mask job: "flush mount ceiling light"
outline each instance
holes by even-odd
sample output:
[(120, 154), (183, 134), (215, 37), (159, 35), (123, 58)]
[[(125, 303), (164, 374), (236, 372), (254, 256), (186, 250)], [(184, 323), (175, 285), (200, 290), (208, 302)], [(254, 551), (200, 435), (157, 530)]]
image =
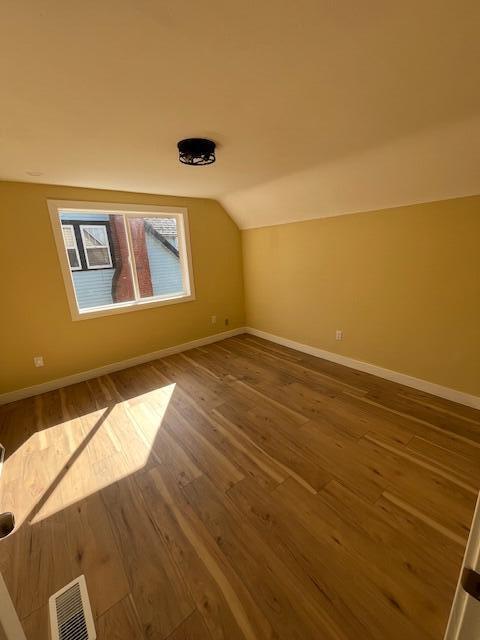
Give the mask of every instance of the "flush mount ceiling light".
[(177, 145), (179, 152), (179, 159), (181, 163), (194, 166), (199, 166), (211, 164), (215, 162), (215, 143), (211, 140), (200, 138), (190, 138), (179, 141)]

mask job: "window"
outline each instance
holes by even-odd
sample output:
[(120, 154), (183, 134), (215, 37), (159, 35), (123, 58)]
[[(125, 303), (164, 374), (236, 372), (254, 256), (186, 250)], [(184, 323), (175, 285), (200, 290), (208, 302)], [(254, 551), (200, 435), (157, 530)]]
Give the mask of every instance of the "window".
[(68, 256), (70, 266), (71, 270), (77, 270), (81, 269), (81, 265), (80, 260), (74, 229), (72, 225), (66, 224), (62, 226), (63, 237)]
[(188, 228), (187, 209), (98, 203), (85, 203), (48, 201), (50, 214), (72, 316), (79, 319), (129, 311), (135, 309), (174, 303), (194, 299)]
[(111, 245), (111, 238), (110, 223), (96, 220), (92, 224), (88, 225), (84, 224), (84, 220), (85, 216), (79, 220), (67, 214), (61, 214), (61, 220), (63, 237), (69, 260), (71, 270), (106, 269), (113, 268)]
[(86, 262), (89, 269), (98, 269), (109, 268), (113, 266), (111, 256), (109, 243), (107, 235), (107, 226), (103, 225), (80, 225), (81, 234), (85, 253)]

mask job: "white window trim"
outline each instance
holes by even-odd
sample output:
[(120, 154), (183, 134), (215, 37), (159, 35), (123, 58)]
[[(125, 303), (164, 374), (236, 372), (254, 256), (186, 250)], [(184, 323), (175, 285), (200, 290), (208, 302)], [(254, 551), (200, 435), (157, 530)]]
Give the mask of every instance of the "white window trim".
[[(111, 252), (107, 229), (107, 225), (102, 224), (96, 225), (92, 225), (88, 224), (81, 224), (80, 229), (82, 237), (83, 246), (86, 263), (89, 270), (102, 269), (108, 269), (113, 267)], [(99, 245), (94, 247), (87, 247), (85, 240), (84, 229), (93, 227), (102, 227), (104, 228), (107, 240), (107, 244), (103, 245)], [(89, 260), (88, 251), (91, 249), (108, 249), (109, 262), (108, 264), (98, 265), (91, 265)]]
[[(47, 200), (54, 237), (72, 319), (76, 321), (91, 318), (112, 315), (195, 300), (194, 278), (189, 229), (188, 210), (182, 207), (110, 203), (54, 200)], [(82, 311), (78, 307), (68, 256), (65, 246), (61, 227), (60, 212), (66, 212), (74, 214), (88, 211), (112, 214), (116, 213), (127, 216), (163, 215), (176, 218), (178, 233), (180, 262), (185, 293), (145, 299), (94, 308)], [(134, 286), (138, 287), (132, 254), (130, 255), (134, 280)], [(126, 224), (127, 234), (130, 226)]]
[[(72, 232), (72, 236), (74, 240), (74, 247), (66, 247), (65, 245), (65, 250), (67, 254), (67, 259), (70, 271), (77, 271), (82, 270), (82, 264), (80, 258), (77, 241), (73, 225), (67, 224), (61, 224), (61, 228), (70, 228)], [(71, 267), (68, 255), (68, 250), (72, 249), (76, 250), (75, 251), (79, 267)], [(64, 241), (63, 234), (63, 230), (62, 233), (62, 238)]]

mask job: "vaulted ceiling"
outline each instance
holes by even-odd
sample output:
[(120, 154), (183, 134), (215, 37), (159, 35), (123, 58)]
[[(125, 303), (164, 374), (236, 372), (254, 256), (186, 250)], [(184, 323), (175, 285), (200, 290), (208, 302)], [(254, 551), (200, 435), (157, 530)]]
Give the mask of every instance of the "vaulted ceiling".
[[(0, 26), (0, 179), (29, 181), (165, 194), (214, 197), (220, 200), (242, 228), (480, 193), (480, 5), (477, 0), (302, 0), (287, 2), (276, 0), (107, 0), (6, 2)], [(175, 142), (189, 136), (209, 136), (218, 143), (217, 164), (200, 168), (179, 165)]]

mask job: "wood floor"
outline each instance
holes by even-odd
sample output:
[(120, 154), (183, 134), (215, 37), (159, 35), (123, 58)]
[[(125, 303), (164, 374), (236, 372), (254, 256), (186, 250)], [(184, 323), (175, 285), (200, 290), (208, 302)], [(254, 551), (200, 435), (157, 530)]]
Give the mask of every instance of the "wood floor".
[(439, 639), (443, 636), (480, 483), (480, 412), (248, 336), (244, 335), (0, 408), (0, 439), (8, 453), (0, 483), (0, 510), (14, 510), (18, 525), (14, 533), (0, 542), (0, 566), (29, 639), (48, 639), (47, 597), (78, 575), (85, 574), (100, 640), (168, 639), (173, 640), (349, 639), (404, 640)]

